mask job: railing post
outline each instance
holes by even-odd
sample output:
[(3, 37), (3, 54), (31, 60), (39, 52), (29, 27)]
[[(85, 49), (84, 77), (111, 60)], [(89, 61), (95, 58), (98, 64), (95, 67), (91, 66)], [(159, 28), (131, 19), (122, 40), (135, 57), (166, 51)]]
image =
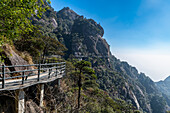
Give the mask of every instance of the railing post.
[(39, 81), (40, 77), (40, 75), (41, 63), (39, 61), (38, 70), (38, 77), (37, 81)]
[(58, 74), (58, 65), (56, 65), (56, 77)]
[(48, 78), (50, 78), (51, 71), (50, 67), (49, 69)]
[(25, 71), (24, 71), (22, 75), (22, 86), (24, 83)]
[(2, 82), (2, 88), (5, 88), (5, 65), (2, 65), (2, 77), (3, 75)]
[(60, 64), (60, 73), (59, 73), (61, 76), (62, 72), (62, 64)]
[(64, 74), (63, 74), (65, 77), (66, 73), (66, 63), (64, 63)]

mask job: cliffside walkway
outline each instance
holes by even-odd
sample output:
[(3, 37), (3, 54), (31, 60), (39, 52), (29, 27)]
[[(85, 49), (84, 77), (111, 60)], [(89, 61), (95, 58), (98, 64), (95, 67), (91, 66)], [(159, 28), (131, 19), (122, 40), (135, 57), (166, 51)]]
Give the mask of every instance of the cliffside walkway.
[(78, 55), (73, 56), (76, 58), (87, 58), (91, 57), (92, 58), (110, 58), (110, 56), (105, 55), (107, 56), (88, 56)]
[[(22, 65), (6, 66), (4, 65), (0, 66), (1, 70), (0, 75), (1, 75), (0, 82), (0, 91), (9, 90), (14, 90), (21, 89), (34, 85), (38, 84), (47, 83), (53, 81), (57, 79), (61, 79), (65, 74), (65, 62), (62, 62), (58, 63), (50, 63), (40, 64), (26, 65)], [(13, 70), (16, 68), (20, 69), (22, 70), (16, 71), (10, 71)]]

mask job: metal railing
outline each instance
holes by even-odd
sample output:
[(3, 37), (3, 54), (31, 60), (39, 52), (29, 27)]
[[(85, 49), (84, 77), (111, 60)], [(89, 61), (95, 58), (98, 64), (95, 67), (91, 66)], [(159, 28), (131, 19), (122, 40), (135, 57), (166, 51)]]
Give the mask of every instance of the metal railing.
[[(59, 78), (61, 78), (64, 74), (65, 76), (65, 62), (61, 62), (59, 63), (47, 63), (43, 64), (39, 63), (40, 64), (24, 65), (18, 65), (6, 66), (4, 65), (0, 66), (1, 71), (0, 72), (1, 77), (0, 78), (0, 86), (3, 88), (0, 88), (1, 89), (11, 86), (16, 85), (24, 85), (26, 83), (37, 83), (42, 80), (47, 80), (53, 77), (56, 77), (60, 76)], [(10, 70), (15, 70), (15, 68), (18, 68), (19, 71), (12, 71)]]

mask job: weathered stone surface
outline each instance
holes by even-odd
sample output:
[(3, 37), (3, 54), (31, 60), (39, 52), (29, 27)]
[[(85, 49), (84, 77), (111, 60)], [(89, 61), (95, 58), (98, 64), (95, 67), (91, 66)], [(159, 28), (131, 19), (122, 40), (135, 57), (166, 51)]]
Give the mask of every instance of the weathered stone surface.
[[(6, 44), (6, 45), (3, 46), (3, 50), (4, 50), (3, 54), (6, 56), (4, 64), (7, 66), (10, 65), (28, 65), (30, 64), (26, 61), (13, 50), (12, 47)], [(17, 71), (24, 70), (33, 69), (33, 67), (26, 67), (20, 66), (22, 67), (14, 67), (6, 68), (6, 72), (13, 71)], [(15, 73), (10, 76), (21, 74), (22, 73)], [(24, 74), (28, 74), (31, 72), (27, 72)]]
[(43, 113), (45, 112), (41, 109), (43, 108), (41, 108), (35, 103), (31, 100), (30, 100), (26, 102), (26, 109), (25, 113)]
[[(28, 63), (15, 52), (14, 51), (9, 45), (4, 45), (6, 46), (3, 46), (4, 51), (7, 58), (5, 59), (9, 59), (9, 63), (12, 65), (28, 65)], [(14, 67), (15, 70), (23, 70), (26, 68), (24, 67)], [(8, 64), (7, 64), (6, 60), (5, 63), (6, 65), (10, 65)]]
[(55, 18), (50, 19), (52, 20), (52, 24), (54, 27), (55, 28), (59, 27), (58, 26), (57, 22), (56, 22)]
[[(9, 72), (11, 71), (7, 68), (5, 68), (5, 72)], [(10, 77), (10, 75), (9, 74), (5, 74), (5, 77)], [(2, 68), (0, 68), (0, 72), (2, 72)], [(0, 77), (2, 77), (2, 74), (0, 74)], [(4, 63), (1, 64), (4, 65)]]

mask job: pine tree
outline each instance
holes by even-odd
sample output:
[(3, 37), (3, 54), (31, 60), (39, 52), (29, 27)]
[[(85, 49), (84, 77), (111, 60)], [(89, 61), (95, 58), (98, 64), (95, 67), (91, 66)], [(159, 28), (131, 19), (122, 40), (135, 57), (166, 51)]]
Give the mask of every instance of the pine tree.
[(78, 62), (74, 64), (75, 68), (76, 72), (75, 70), (75, 75), (79, 76), (78, 77), (78, 84), (77, 82), (78, 88), (78, 108), (80, 108), (80, 99), (81, 95), (82, 81), (84, 81), (90, 79), (96, 79), (96, 75), (93, 73), (95, 73), (93, 69), (91, 67), (91, 63), (87, 61), (81, 60), (83, 61), (78, 61)]

